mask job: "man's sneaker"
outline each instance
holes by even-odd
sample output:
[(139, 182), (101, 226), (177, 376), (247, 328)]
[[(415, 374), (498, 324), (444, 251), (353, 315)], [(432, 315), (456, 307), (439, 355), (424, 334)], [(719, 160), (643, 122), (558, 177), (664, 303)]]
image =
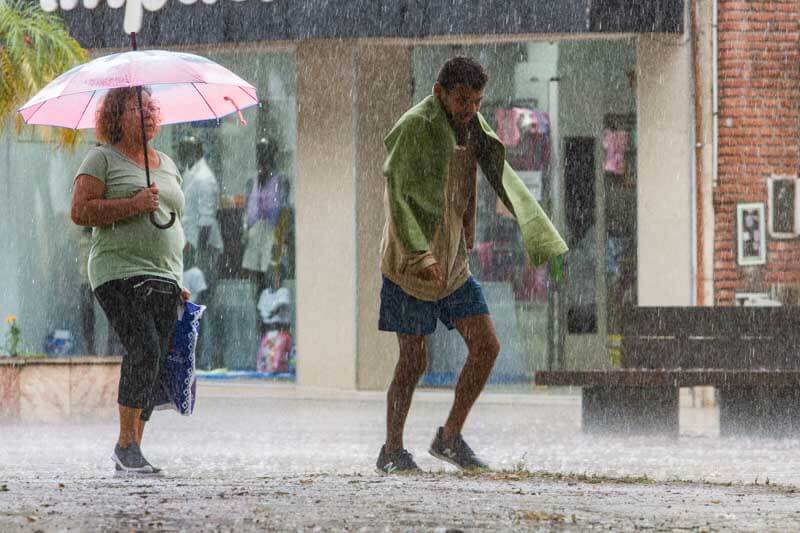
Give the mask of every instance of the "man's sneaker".
[(381, 449), (376, 465), (378, 472), (388, 474), (405, 472), (418, 471), (419, 469), (412, 456), (405, 448), (393, 453), (386, 453), (384, 444)]
[[(121, 473), (125, 472), (121, 466), (115, 462), (115, 469), (116, 473)], [(153, 474), (160, 474), (162, 471), (162, 469), (151, 465), (153, 469)]]
[(152, 466), (143, 456), (137, 443), (133, 442), (126, 447), (122, 447), (118, 444), (116, 445), (112, 459), (115, 463), (119, 472), (143, 475), (153, 475), (158, 474), (161, 470)]
[(462, 438), (460, 434), (446, 441), (442, 438), (443, 428), (439, 426), (436, 436), (432, 442), (429, 451), (431, 455), (437, 458), (450, 463), (464, 470), (485, 469), (489, 468), (487, 464), (475, 455), (473, 451)]

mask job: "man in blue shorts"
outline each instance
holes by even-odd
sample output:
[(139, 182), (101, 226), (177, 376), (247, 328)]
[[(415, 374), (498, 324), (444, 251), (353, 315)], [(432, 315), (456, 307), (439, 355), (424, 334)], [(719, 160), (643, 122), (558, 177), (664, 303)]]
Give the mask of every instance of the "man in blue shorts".
[(403, 446), (403, 430), (413, 393), (427, 366), (425, 336), (434, 332), (438, 320), (460, 333), (470, 351), (456, 385), (454, 402), (445, 424), (438, 429), (428, 452), (463, 469), (486, 468), (486, 464), (472, 451), (460, 434), (468, 413), (484, 387), (501, 348), (479, 283), (472, 276), (466, 261), (475, 233), (477, 169), (478, 165), (500, 199), (518, 221), (528, 257), (537, 266), (568, 251), (566, 245), (529, 191), (505, 160), (505, 148), (479, 112), (488, 77), (480, 63), (465, 57), (456, 57), (443, 64), (431, 95), (405, 113), (384, 139), (388, 154), (383, 171), (386, 178), (385, 204), (387, 215), (381, 247), (382, 285), (379, 330), (397, 333), (400, 357), (387, 396), (387, 436), (377, 461), (377, 468), (385, 473), (418, 470), (412, 456)]

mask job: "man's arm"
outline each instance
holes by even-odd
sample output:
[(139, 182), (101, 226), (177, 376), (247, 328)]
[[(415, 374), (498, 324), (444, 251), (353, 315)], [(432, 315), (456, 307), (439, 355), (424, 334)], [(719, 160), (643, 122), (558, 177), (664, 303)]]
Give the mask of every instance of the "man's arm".
[(397, 237), (409, 255), (406, 259), (406, 271), (427, 281), (442, 280), (442, 273), (437, 259), (430, 250), (430, 244), (412, 207), (415, 182), (426, 177), (426, 165), (422, 156), (425, 143), (430, 143), (430, 133), (425, 123), (418, 120), (409, 121), (387, 136), (386, 145), (389, 154), (384, 164), (384, 174), (387, 179), (388, 201)]
[(476, 208), (477, 185), (471, 192), (464, 214), (463, 223), (466, 247), (467, 251), (471, 251), (474, 246), (476, 225)]
[(430, 251), (430, 244), (422, 229), (412, 206), (415, 181), (425, 177), (426, 172), (424, 162), (421, 157), (422, 148), (430, 134), (420, 121), (408, 122), (399, 127), (399, 131), (393, 131), (387, 139), (386, 143), (388, 154), (384, 164), (383, 171), (387, 181), (389, 206), (399, 240), (405, 249), (410, 253)]

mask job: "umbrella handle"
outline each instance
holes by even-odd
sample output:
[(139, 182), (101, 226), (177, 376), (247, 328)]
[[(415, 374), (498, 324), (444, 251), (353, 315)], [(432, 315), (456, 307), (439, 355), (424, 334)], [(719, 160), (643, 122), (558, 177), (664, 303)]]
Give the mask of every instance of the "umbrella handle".
[(170, 219), (167, 223), (162, 224), (157, 221), (153, 212), (151, 212), (149, 217), (152, 224), (160, 229), (166, 229), (171, 227), (175, 223), (176, 219), (176, 215), (174, 212), (170, 212)]
[[(142, 99), (142, 87), (137, 85), (137, 96), (139, 107), (140, 120), (144, 155), (145, 169), (147, 186), (149, 188), (151, 184), (150, 177), (148, 155), (147, 141), (145, 132)], [(157, 221), (153, 212), (151, 212), (149, 216), (151, 223), (156, 227), (160, 229), (167, 229), (173, 226), (176, 220), (176, 214), (173, 212), (170, 213), (170, 220), (163, 224)], [(136, 33), (132, 31), (131, 36), (131, 40), (133, 51), (137, 50)]]

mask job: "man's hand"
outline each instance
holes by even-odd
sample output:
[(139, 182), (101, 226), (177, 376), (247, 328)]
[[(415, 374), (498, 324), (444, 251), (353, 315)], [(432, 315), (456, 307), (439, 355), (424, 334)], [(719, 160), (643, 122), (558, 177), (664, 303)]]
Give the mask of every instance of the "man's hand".
[(418, 273), (419, 278), (425, 281), (435, 281), (440, 283), (443, 282), (443, 276), (440, 265), (438, 263), (434, 263), (428, 267)]
[(191, 297), (191, 292), (186, 288), (182, 288), (181, 291), (181, 300), (184, 302), (188, 301)]
[(158, 188), (156, 184), (152, 184), (149, 188), (144, 188), (135, 195), (132, 198), (133, 205), (137, 213), (150, 212), (155, 212), (159, 205), (158, 194)]

